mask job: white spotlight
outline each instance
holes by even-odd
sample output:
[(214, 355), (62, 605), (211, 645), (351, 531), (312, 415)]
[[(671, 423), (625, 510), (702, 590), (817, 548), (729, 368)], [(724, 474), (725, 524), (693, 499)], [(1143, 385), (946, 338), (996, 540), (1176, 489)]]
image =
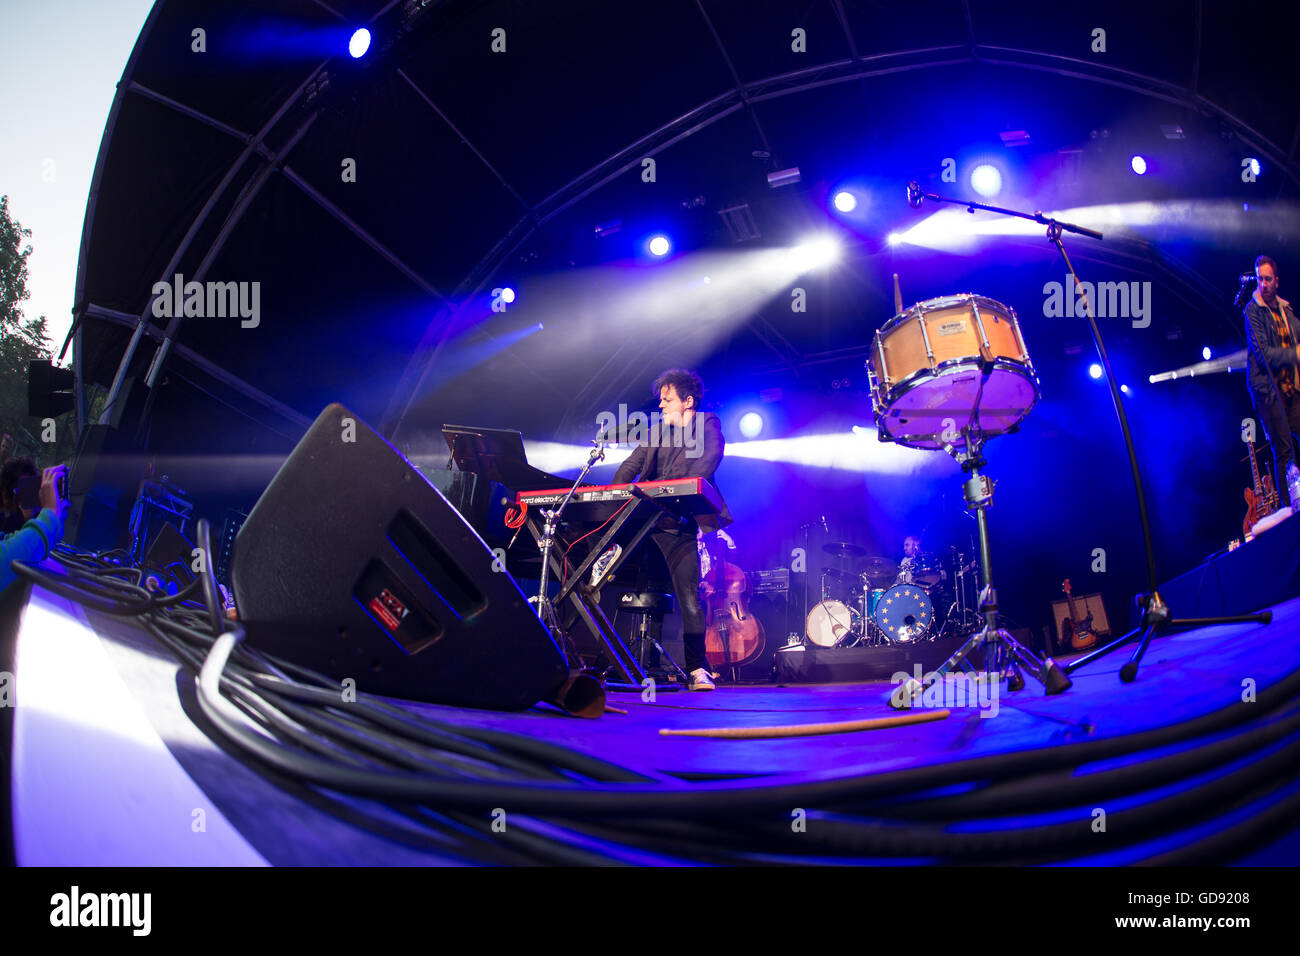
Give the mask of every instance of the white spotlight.
[(821, 236), (801, 242), (790, 251), (800, 271), (807, 271), (831, 264), (839, 260), (842, 250), (840, 243), (834, 236)]

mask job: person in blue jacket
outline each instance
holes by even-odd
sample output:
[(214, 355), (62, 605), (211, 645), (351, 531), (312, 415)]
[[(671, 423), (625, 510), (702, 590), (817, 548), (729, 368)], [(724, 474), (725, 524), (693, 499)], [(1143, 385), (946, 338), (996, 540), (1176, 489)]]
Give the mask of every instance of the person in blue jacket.
[(66, 480), (67, 468), (61, 465), (44, 470), (39, 491), (40, 511), (23, 510), (23, 515), (27, 520), (19, 529), (0, 540), (0, 588), (7, 588), (17, 578), (11, 567), (11, 561), (19, 560), (29, 563), (37, 563), (45, 559), (62, 538), (69, 502), (59, 492), (60, 477)]

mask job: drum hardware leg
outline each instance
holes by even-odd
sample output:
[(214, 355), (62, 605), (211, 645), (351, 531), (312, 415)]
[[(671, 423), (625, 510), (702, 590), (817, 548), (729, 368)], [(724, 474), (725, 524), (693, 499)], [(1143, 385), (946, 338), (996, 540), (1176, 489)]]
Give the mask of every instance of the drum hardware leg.
[(985, 680), (1006, 678), (1009, 691), (1023, 688), (1022, 669), (1041, 683), (1049, 695), (1063, 692), (1071, 686), (1071, 681), (1051, 659), (1041, 660), (997, 625), (998, 602), (992, 569), (991, 550), (986, 510), (992, 502), (993, 482), (980, 471), (987, 464), (982, 456), (983, 438), (976, 425), (962, 430), (966, 440), (964, 450), (948, 449), (969, 477), (962, 487), (967, 509), (975, 511), (979, 535), (980, 559), (985, 585), (979, 596), (979, 611), (984, 621), (984, 627), (974, 635), (931, 675), (931, 682), (942, 681), (947, 673), (961, 664), (975, 649), (983, 647), (985, 656)]

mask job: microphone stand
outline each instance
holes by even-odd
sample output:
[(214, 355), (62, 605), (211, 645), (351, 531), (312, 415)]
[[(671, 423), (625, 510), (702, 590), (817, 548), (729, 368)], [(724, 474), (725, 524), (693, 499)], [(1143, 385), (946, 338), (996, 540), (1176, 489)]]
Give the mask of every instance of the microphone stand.
[(923, 192), (918, 183), (910, 182), (907, 188), (909, 204), (918, 208), (924, 198), (937, 203), (952, 203), (964, 206), (972, 213), (977, 208), (1003, 215), (1029, 220), (1046, 226), (1046, 237), (1059, 251), (1076, 288), (1082, 290), (1086, 317), (1106, 376), (1127, 451), (1135, 487), (1145, 549), (1149, 591), (1138, 595), (1137, 601), (1143, 610), (1140, 626), (1118, 639), (1064, 666), (1062, 670), (1068, 675), (1140, 636), (1138, 647), (1120, 670), (1121, 680), (1127, 683), (1136, 679), (1139, 664), (1151, 640), (1158, 632), (1228, 623), (1271, 622), (1271, 612), (1206, 618), (1174, 619), (1168, 606), (1159, 594), (1149, 518), (1138, 461), (1120, 390), (1105, 348), (1086, 289), (1082, 287), (1062, 241), (1062, 232), (1070, 232), (1102, 240), (1102, 233), (1075, 224), (1059, 221), (1036, 210), (1032, 214), (965, 200), (950, 199)]
[(563, 511), (596, 463), (604, 459), (608, 437), (603, 430), (592, 442), (593, 448), (586, 463), (573, 485), (558, 506), (541, 512), (544, 519), (542, 534), (538, 542), (542, 563), (538, 594), (528, 602), (535, 603), (538, 616), (554, 636), (562, 633), (555, 610), (549, 596), (549, 563), (551, 551)]

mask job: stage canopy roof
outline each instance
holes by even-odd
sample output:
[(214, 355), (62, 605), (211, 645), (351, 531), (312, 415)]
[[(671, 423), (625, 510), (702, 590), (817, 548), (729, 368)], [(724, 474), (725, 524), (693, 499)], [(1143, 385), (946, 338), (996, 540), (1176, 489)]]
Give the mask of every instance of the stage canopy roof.
[[(1290, 41), (1278, 22), (1223, 4), (1101, 2), (1052, 8), (1030, 0), (848, 0), (610, 3), (160, 0), (144, 25), (108, 119), (86, 215), (76, 294), (78, 372), (86, 384), (153, 376), (151, 442), (170, 451), (284, 451), (327, 402), (341, 399), (400, 446), (429, 451), (444, 421), (515, 427), (534, 437), (583, 440), (598, 410), (648, 400), (648, 382), (667, 364), (702, 366), (714, 388), (787, 386), (838, 375), (860, 393), (871, 334), (894, 313), (891, 274), (899, 272), (906, 302), (957, 292), (981, 292), (1017, 307), (1042, 361), (1088, 343), (1084, 326), (1043, 320), (1044, 284), (1065, 271), (1040, 229), (952, 250), (924, 240), (889, 245), (936, 210), (907, 206), (905, 184), (974, 199), (967, 174), (979, 162), (999, 167), (1005, 186), (994, 202), (1026, 210), (1085, 210), (1107, 240), (1067, 239), (1084, 278), (1156, 283), (1156, 333), (1118, 322), (1114, 335), (1148, 353), (1150, 372), (1182, 363), (1162, 354), (1175, 332), (1233, 343), (1235, 277), (1265, 248), (1285, 259), (1297, 182), (1300, 99)], [(769, 288), (762, 255), (829, 229), (848, 245), (835, 278), (813, 273)], [(167, 316), (154, 287), (181, 277), (244, 292), (247, 315)], [(665, 262), (650, 262), (641, 247), (658, 230), (675, 244)], [(853, 214), (836, 214), (829, 201), (838, 188), (853, 188), (861, 200)], [(348, 55), (349, 36), (364, 25), (373, 39), (364, 57)], [(768, 174), (796, 167), (798, 182), (773, 188)], [(1133, 154), (1149, 159), (1147, 176), (1131, 172)], [(804, 289), (803, 312), (792, 307), (792, 288)], [(519, 297), (502, 310), (504, 287)]]

